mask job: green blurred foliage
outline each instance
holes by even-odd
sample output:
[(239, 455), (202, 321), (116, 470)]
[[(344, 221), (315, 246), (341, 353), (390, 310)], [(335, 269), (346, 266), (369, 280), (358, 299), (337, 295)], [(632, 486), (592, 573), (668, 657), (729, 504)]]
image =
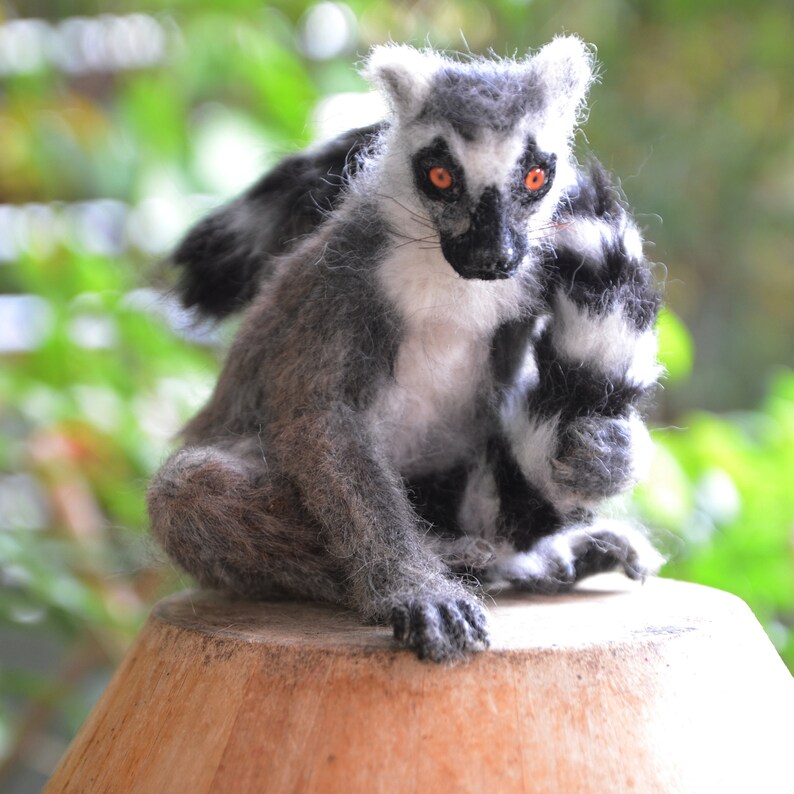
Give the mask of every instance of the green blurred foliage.
[(656, 529), (671, 559), (664, 573), (737, 592), (754, 609), (785, 659), (794, 669), (794, 350), (792, 211), (794, 207), (794, 20), (788, 0), (654, 3), (647, 0), (458, 0), (442, 3), (384, 0), (347, 2), (351, 39), (330, 58), (307, 57), (307, 0), (201, 2), (197, 0), (0, 0), (0, 22), (35, 16), (56, 25), (66, 17), (146, 13), (165, 31), (166, 58), (148, 67), (69, 74), (46, 60), (24, 73), (0, 73), (0, 205), (44, 207), (27, 215), (14, 260), (0, 266), (0, 295), (36, 295), (25, 323), (37, 344), (0, 356), (0, 634), (7, 642), (46, 639), (57, 664), (43, 671), (14, 666), (0, 673), (0, 754), (33, 766), (42, 710), (70, 736), (85, 715), (94, 692), (120, 658), (156, 596), (183, 583), (168, 566), (158, 565), (145, 537), (144, 489), (179, 425), (206, 397), (217, 373), (224, 335), (191, 326), (146, 288), (161, 284), (157, 262), (177, 235), (202, 211), (242, 187), (278, 158), (313, 139), (313, 109), (324, 96), (366, 88), (351, 66), (371, 44), (389, 39), (479, 52), (520, 53), (565, 30), (597, 43), (603, 79), (593, 90), (590, 120), (578, 142), (584, 154), (590, 148), (624, 179), (624, 187), (666, 268), (669, 310), (660, 321), (660, 349), (668, 374), (658, 401), (657, 459), (630, 507), (643, 522)]
[(735, 593), (751, 606), (790, 668), (794, 669), (794, 500), (794, 373), (787, 370), (779, 372), (761, 409), (728, 415), (699, 412), (683, 415), (680, 427), (655, 430), (653, 436), (658, 450), (648, 477), (634, 495), (634, 510), (643, 523), (655, 528), (658, 542), (671, 559), (663, 572), (665, 576), (701, 583)]

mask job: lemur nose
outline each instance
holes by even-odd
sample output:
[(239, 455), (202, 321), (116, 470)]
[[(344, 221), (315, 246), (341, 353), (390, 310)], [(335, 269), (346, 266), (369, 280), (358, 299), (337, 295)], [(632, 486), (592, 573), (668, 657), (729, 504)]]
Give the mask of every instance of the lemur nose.
[(515, 255), (515, 244), (513, 234), (505, 216), (504, 200), (496, 187), (489, 186), (482, 193), (475, 211), (472, 216), (469, 232), (472, 244), (482, 252), (483, 258), (488, 258), (491, 269), (503, 272), (511, 268)]
[(519, 233), (511, 227), (504, 197), (494, 185), (483, 190), (470, 217), (469, 227), (463, 234), (452, 236), (442, 235), (442, 250), (446, 258), (457, 272), (467, 278), (496, 279), (508, 277), (516, 271), (523, 257), (522, 239)]
[(476, 236), (478, 243), (481, 239), (484, 245), (499, 243), (504, 235), (504, 216), (503, 199), (495, 187), (488, 187), (483, 192), (471, 217), (470, 226), (470, 234)]

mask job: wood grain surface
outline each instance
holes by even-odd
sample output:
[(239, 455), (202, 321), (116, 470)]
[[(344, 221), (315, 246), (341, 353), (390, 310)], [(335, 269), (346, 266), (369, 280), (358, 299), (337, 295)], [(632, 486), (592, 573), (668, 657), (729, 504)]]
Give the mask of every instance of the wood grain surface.
[(183, 592), (160, 602), (106, 691), (59, 765), (45, 793), (133, 792), (137, 794), (401, 792), (656, 792), (660, 793), (794, 791), (790, 760), (794, 747), (794, 682), (746, 605), (734, 596), (699, 586), (663, 580), (638, 585), (607, 575), (568, 595), (543, 598), (503, 592), (490, 605), (494, 646), (462, 664), (444, 667), (422, 662), (395, 646), (387, 628), (363, 626), (353, 613), (318, 604), (242, 602), (205, 592)]

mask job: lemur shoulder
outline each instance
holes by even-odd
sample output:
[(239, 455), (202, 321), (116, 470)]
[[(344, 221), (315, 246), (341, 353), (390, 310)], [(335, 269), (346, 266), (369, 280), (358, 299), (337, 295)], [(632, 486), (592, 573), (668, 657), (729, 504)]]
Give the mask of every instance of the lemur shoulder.
[(576, 37), (561, 37), (520, 61), (450, 57), (397, 45), (376, 47), (363, 72), (386, 95), (391, 111), (385, 122), (346, 133), (328, 145), (288, 158), (239, 198), (208, 216), (189, 231), (173, 257), (182, 268), (182, 301), (215, 318), (248, 307), (213, 396), (183, 431), (183, 446), (157, 472), (148, 493), (152, 530), (170, 558), (202, 584), (249, 596), (323, 599), (356, 609), (364, 620), (391, 623), (396, 637), (426, 659), (449, 660), (488, 645), (487, 615), (477, 593), (483, 584), (505, 582), (530, 591), (557, 592), (594, 573), (617, 568), (636, 579), (655, 572), (662, 560), (638, 530), (597, 517), (602, 500), (631, 488), (643, 472), (650, 441), (639, 411), (658, 378), (654, 326), (660, 300), (637, 230), (615, 186), (597, 162), (581, 168), (572, 157), (571, 142), (595, 68), (589, 49)]

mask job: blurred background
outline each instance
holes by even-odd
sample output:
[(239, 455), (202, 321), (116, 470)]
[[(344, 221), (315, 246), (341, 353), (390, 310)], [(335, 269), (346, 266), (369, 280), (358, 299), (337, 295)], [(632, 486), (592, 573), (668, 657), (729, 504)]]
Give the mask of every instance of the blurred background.
[(0, 790), (37, 792), (101, 691), (155, 599), (187, 582), (157, 558), (146, 537), (143, 491), (181, 422), (208, 397), (230, 330), (199, 327), (163, 295), (157, 265), (192, 219), (243, 188), (284, 154), (368, 116), (372, 109), (354, 65), (373, 43), (388, 40), (507, 55), (539, 46), (558, 32), (572, 32), (597, 45), (604, 79), (592, 91), (590, 119), (578, 146), (593, 151), (618, 174), (666, 276), (667, 311), (660, 322), (661, 354), (668, 372), (653, 421), (658, 451), (651, 476), (627, 507), (656, 533), (670, 560), (664, 574), (732, 590), (749, 603), (790, 668), (794, 668), (794, 257), (794, 17), (789, 0), (668, 0), (496, 0), (325, 2), (248, 0), (0, 0)]

